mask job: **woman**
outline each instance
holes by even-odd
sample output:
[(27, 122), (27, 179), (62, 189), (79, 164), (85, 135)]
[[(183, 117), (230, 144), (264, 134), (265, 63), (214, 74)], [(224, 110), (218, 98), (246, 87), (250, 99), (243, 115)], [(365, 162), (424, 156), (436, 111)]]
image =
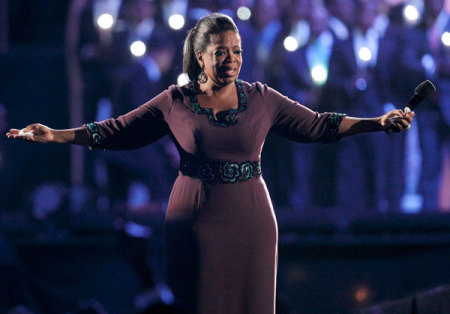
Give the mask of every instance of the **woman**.
[(102, 149), (133, 149), (153, 142), (166, 135), (170, 136), (178, 148), (181, 158), (179, 175), (174, 184), (166, 215), (166, 240), (168, 260), (169, 282), (183, 313), (274, 313), (277, 257), (277, 225), (266, 186), (261, 176), (260, 155), (266, 135), (270, 130), (298, 142), (337, 141), (343, 136), (366, 132), (385, 130), (392, 124), (398, 132), (409, 127), (413, 115), (394, 110), (383, 116), (370, 119), (350, 118), (342, 114), (314, 112), (258, 82), (251, 84), (237, 79), (243, 61), (239, 32), (231, 18), (220, 14), (211, 14), (200, 20), (189, 32), (185, 41), (183, 67), (192, 82), (182, 87), (172, 86), (142, 106), (118, 118), (87, 124), (77, 129), (55, 130), (39, 124), (33, 124), (20, 131), (14, 128), (6, 135), (10, 138), (20, 138), (43, 143), (53, 142), (79, 144)]

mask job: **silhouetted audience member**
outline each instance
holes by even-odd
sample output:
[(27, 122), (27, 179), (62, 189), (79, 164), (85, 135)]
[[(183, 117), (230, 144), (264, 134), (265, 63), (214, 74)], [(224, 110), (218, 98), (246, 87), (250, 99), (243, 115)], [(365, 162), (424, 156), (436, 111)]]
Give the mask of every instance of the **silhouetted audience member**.
[[(318, 110), (320, 99), (322, 86), (326, 81), (326, 74), (333, 43), (333, 36), (328, 28), (328, 13), (323, 5), (310, 3), (307, 5), (304, 0), (296, 1), (297, 6), (303, 6), (308, 8), (306, 16), (298, 15), (299, 20), (292, 25), (299, 25), (304, 17), (308, 25), (309, 32), (307, 40), (302, 46), (294, 51), (283, 50), (283, 59), (281, 64), (277, 68), (276, 74), (279, 74), (276, 80), (279, 84), (279, 90), (291, 98), (305, 105), (314, 110)], [(311, 187), (313, 155), (316, 147), (293, 144), (289, 145), (292, 147), (294, 176), (290, 196), (291, 205), (298, 209), (307, 209), (311, 204), (311, 199), (312, 192)]]
[(326, 7), (329, 12), (330, 16), (328, 20), (329, 27), (332, 31), (333, 35), (339, 40), (347, 40), (351, 33), (355, 20), (355, 0), (325, 0), (324, 2)]
[(265, 83), (271, 83), (270, 72), (274, 60), (272, 56), (272, 53), (278, 43), (279, 37), (281, 33), (283, 25), (281, 19), (281, 10), (278, 2), (274, 0), (259, 0), (254, 3), (251, 19), (251, 23), (256, 30), (256, 36), (248, 45), (252, 44), (255, 45), (255, 61), (253, 65), (253, 79)]
[[(311, 183), (311, 192), (310, 197), (313, 205), (321, 207), (331, 207), (336, 206), (337, 202), (336, 185), (336, 175), (338, 152), (339, 145), (325, 145), (314, 147), (314, 158), (310, 166), (315, 174), (312, 178)], [(355, 5), (354, 0), (345, 0), (341, 1), (335, 0), (325, 0), (324, 5), (328, 12), (328, 29), (333, 36), (331, 45), (333, 46), (338, 42), (349, 39), (354, 25), (355, 15)], [(333, 89), (326, 84), (320, 88), (320, 96), (317, 109), (329, 111), (335, 110), (334, 106), (339, 102), (334, 100), (335, 94)]]
[[(282, 70), (277, 65), (280, 59), (279, 55), (283, 40), (283, 24), (281, 18), (282, 9), (280, 3), (274, 0), (259, 0), (253, 2), (252, 13), (249, 26), (242, 30), (247, 34), (242, 40), (244, 53), (242, 58), (246, 60), (243, 64), (251, 72), (243, 71), (248, 74), (244, 79), (251, 81), (259, 81), (264, 84), (268, 84), (275, 87), (278, 85), (276, 81), (274, 71)], [(292, 155), (289, 142), (281, 137), (270, 134), (266, 139), (262, 156), (262, 162), (266, 181), (268, 188), (274, 195), (273, 201), (277, 207), (285, 207), (289, 206), (289, 192), (293, 181), (292, 172)], [(237, 27), (242, 27), (239, 23)]]
[[(140, 106), (160, 92), (162, 87), (175, 83), (176, 75), (173, 65), (175, 46), (172, 40), (174, 33), (165, 27), (162, 21), (161, 5), (157, 2), (145, 0), (127, 0), (121, 2), (117, 15), (117, 20), (111, 30), (101, 30), (93, 26), (94, 7), (88, 7), (85, 18), (90, 19), (83, 24), (96, 35), (81, 41), (80, 57), (83, 65), (85, 85), (85, 120), (98, 120), (122, 114)], [(173, 151), (167, 141), (163, 141), (158, 145), (133, 152), (106, 154), (86, 164), (88, 185), (93, 185), (99, 188), (101, 195), (118, 200), (126, 200), (130, 195), (129, 185), (136, 180), (147, 184), (148, 192), (144, 192), (143, 203), (151, 200), (164, 201), (169, 197), (171, 177), (167, 174), (173, 167), (174, 160), (166, 157)], [(129, 48), (136, 40), (146, 44), (146, 53), (142, 56), (133, 56)]]
[(137, 40), (144, 42), (149, 42), (155, 29), (160, 28), (160, 24), (157, 19), (161, 14), (157, 10), (156, 2), (144, 0), (126, 0), (124, 1), (117, 1), (120, 6), (117, 10), (117, 20), (109, 30), (102, 30), (96, 24), (95, 8), (96, 2), (94, 0), (92, 6), (87, 7), (82, 17), (82, 24), (80, 44), (80, 58), (83, 68), (83, 74), (85, 82), (85, 119), (95, 119), (97, 110), (97, 103), (103, 97), (110, 96), (114, 77), (114, 72), (118, 67), (129, 64), (135, 60), (130, 51), (130, 45)]
[[(257, 67), (256, 54), (257, 45), (256, 45), (254, 40), (258, 37), (258, 32), (249, 19), (243, 20), (237, 16), (234, 19), (239, 31), (241, 38), (243, 53), (243, 58), (245, 61), (241, 68), (239, 76), (242, 80), (252, 82), (250, 81), (254, 81), (253, 74), (254, 76), (254, 68)], [(233, 3), (233, 16), (239, 8), (244, 7), (248, 9), (252, 12), (254, 5), (254, 1), (250, 0), (235, 0)]]
[[(346, 113), (351, 116), (366, 115), (379, 115), (389, 108), (384, 105), (391, 102), (390, 87), (391, 76), (396, 74), (394, 70), (397, 51), (398, 37), (387, 32), (388, 24), (377, 21), (379, 1), (367, 1), (357, 0), (356, 5), (357, 12), (356, 19), (356, 27), (347, 41), (336, 42), (330, 61), (330, 69), (328, 81), (329, 97), (324, 103), (333, 103), (332, 108)], [(388, 155), (385, 147), (391, 138), (385, 137), (375, 137), (370, 133), (365, 136), (347, 141), (340, 146), (339, 157), (338, 175), (340, 179), (337, 185), (338, 197), (338, 204), (345, 208), (356, 210), (374, 209), (380, 211), (386, 211), (391, 207), (398, 208), (397, 202), (390, 204), (387, 195), (387, 182), (390, 174), (386, 172)], [(389, 189), (396, 188), (389, 184)]]
[[(285, 12), (284, 14), (285, 18), (283, 22), (284, 24), (284, 30), (285, 36), (289, 36), (295, 39), (299, 49), (305, 46), (308, 42), (310, 38), (310, 16), (312, 8), (313, 1), (309, 0), (292, 0), (288, 2), (288, 6), (284, 8)], [(284, 46), (280, 43), (277, 48), (284, 51)]]
[[(169, 198), (171, 183), (175, 178), (178, 160), (173, 153), (176, 149), (170, 141), (166, 139), (161, 141), (156, 144), (133, 151), (109, 152), (102, 154), (108, 165), (111, 180), (109, 180), (111, 196), (123, 200), (127, 198), (131, 201), (133, 190), (130, 188), (134, 182), (142, 182), (148, 189), (147, 201), (155, 201), (164, 202)], [(118, 67), (114, 74), (114, 88), (111, 96), (112, 108), (111, 117), (123, 114), (138, 107), (157, 95), (164, 87), (174, 83), (176, 73), (172, 72), (175, 49), (172, 40), (163, 31), (155, 30), (151, 38), (147, 43), (147, 53), (135, 62)]]
[(402, 59), (406, 76), (406, 82), (411, 90), (424, 79), (429, 79), (436, 83), (437, 94), (417, 109), (418, 115), (419, 138), (422, 155), (422, 164), (419, 191), (423, 198), (422, 210), (428, 212), (436, 211), (438, 207), (438, 199), (439, 185), (441, 181), (442, 149), (449, 132), (450, 114), (449, 91), (450, 87), (450, 67), (449, 48), (445, 46), (442, 40), (443, 33), (450, 30), (449, 13), (444, 10), (444, 0), (424, 1), (425, 9), (422, 21), (416, 28), (410, 30), (405, 34), (407, 41), (415, 44), (403, 46)]

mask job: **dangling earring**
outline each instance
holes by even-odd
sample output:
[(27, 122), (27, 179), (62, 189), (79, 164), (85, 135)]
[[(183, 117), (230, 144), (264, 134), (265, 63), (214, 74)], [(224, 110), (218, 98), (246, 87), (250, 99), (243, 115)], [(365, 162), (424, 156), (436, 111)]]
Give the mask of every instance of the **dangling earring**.
[(204, 67), (203, 65), (201, 73), (198, 76), (198, 81), (200, 84), (204, 84), (208, 81), (208, 77), (204, 71)]

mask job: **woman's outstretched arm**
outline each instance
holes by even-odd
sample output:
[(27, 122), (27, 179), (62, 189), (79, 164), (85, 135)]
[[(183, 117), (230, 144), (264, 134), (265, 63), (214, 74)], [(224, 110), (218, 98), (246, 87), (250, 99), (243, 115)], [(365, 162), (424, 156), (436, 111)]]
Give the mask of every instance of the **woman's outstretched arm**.
[(84, 126), (77, 128), (59, 130), (50, 128), (44, 125), (36, 123), (29, 125), (23, 129), (12, 129), (5, 135), (9, 138), (16, 139), (21, 139), (41, 143), (62, 143), (82, 145), (89, 146), (89, 137)]
[(409, 129), (411, 123), (413, 122), (414, 112), (405, 112), (399, 109), (397, 110), (393, 110), (379, 117), (373, 118), (363, 118), (345, 117), (342, 121), (339, 127), (339, 136), (348, 136), (368, 132), (382, 131), (399, 132)]

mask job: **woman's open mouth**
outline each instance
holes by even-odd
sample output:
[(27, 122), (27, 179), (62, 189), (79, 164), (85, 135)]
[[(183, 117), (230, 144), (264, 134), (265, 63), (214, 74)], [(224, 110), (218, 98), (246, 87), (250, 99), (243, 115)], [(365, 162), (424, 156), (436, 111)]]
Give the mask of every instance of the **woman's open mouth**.
[(236, 75), (237, 73), (237, 68), (226, 67), (222, 67), (221, 70), (221, 71), (224, 75), (228, 77), (232, 77)]

